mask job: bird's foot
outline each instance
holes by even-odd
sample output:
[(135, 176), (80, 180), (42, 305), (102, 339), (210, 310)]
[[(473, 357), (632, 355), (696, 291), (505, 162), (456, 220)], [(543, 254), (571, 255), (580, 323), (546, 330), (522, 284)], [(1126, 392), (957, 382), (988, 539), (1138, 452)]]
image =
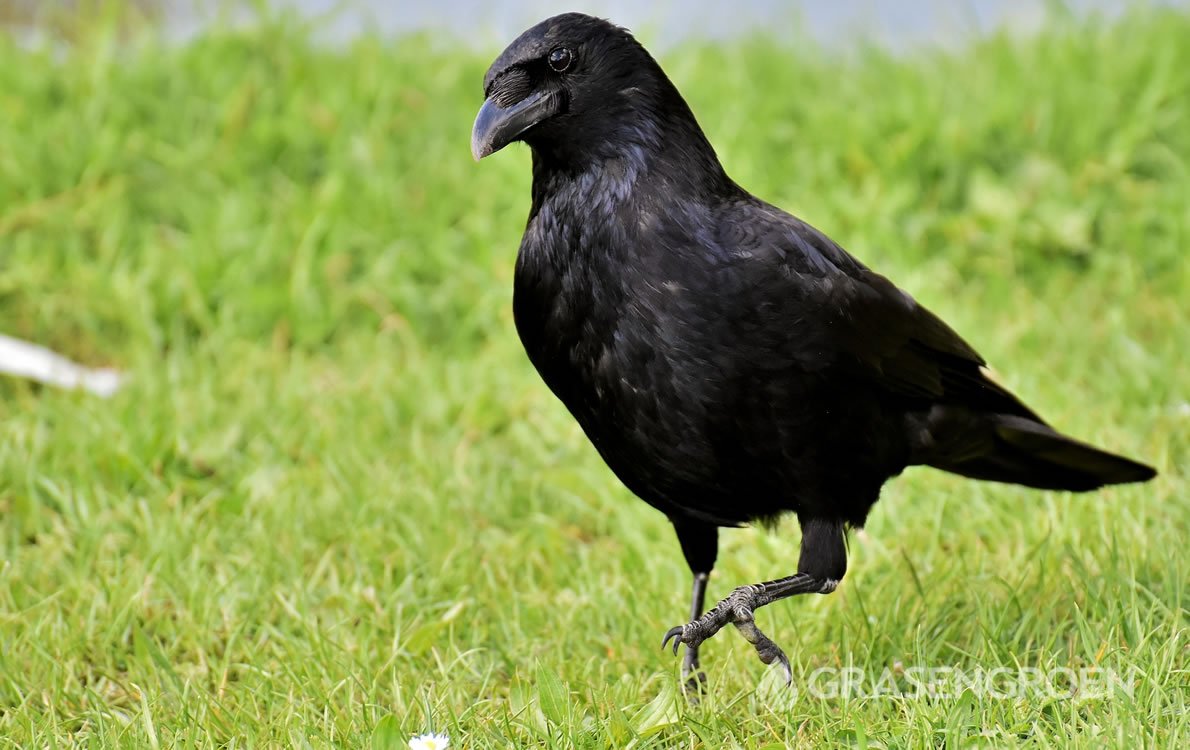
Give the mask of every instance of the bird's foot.
[[(671, 628), (666, 634), (662, 644), (663, 648), (674, 638), (673, 650), (676, 656), (680, 644), (686, 644), (688, 650), (696, 651), (701, 643), (712, 637), (728, 623), (733, 624), (746, 640), (752, 644), (764, 664), (781, 663), (787, 684), (793, 679), (789, 661), (783, 650), (764, 634), (754, 622), (754, 610), (770, 602), (763, 583), (739, 587), (702, 616), (684, 625)], [(697, 666), (697, 655), (693, 662)]]

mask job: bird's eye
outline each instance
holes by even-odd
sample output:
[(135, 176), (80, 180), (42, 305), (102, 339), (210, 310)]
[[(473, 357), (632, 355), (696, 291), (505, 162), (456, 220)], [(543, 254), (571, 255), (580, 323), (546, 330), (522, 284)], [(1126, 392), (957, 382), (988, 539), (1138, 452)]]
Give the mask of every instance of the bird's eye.
[(572, 64), (574, 55), (570, 49), (565, 47), (557, 47), (550, 52), (548, 58), (548, 64), (555, 72), (565, 72)]

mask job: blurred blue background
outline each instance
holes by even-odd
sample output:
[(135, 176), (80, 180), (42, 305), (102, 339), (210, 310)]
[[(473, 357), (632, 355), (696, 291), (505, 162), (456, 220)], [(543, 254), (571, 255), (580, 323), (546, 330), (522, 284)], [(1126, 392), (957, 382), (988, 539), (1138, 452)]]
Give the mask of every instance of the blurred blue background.
[[(973, 35), (1005, 28), (1028, 30), (1039, 27), (1047, 13), (1066, 11), (1077, 14), (1119, 15), (1130, 4), (1116, 0), (1068, 0), (1059, 3), (1034, 0), (988, 0), (880, 2), (876, 0), (795, 1), (763, 0), (729, 3), (714, 0), (698, 0), (645, 3), (634, 0), (584, 0), (568, 4), (542, 0), (505, 0), (497, 3), (480, 0), (442, 0), (431, 2), (381, 0), (273, 0), (272, 7), (295, 9), (305, 15), (326, 19), (326, 34), (332, 38), (349, 38), (367, 30), (398, 34), (421, 30), (444, 31), (474, 43), (489, 44), (492, 39), (509, 39), (535, 22), (554, 14), (574, 10), (606, 17), (635, 31), (648, 32), (652, 45), (671, 43), (688, 38), (723, 38), (759, 30), (775, 23), (793, 23), (819, 41), (836, 44), (859, 37), (894, 47), (923, 43), (949, 45)], [(175, 11), (172, 23), (175, 32), (187, 35), (217, 14), (224, 3), (198, 3), (197, 10)], [(1163, 4), (1186, 5), (1188, 0), (1168, 0)]]

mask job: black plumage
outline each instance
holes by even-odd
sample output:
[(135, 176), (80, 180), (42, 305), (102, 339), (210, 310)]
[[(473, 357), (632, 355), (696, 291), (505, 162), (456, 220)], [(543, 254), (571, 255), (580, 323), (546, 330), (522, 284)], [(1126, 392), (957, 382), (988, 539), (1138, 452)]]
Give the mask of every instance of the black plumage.
[[(728, 177), (688, 106), (649, 53), (625, 30), (579, 13), (548, 19), (525, 32), (500, 55), (484, 78), (486, 100), (476, 120), (471, 148), (478, 159), (517, 139), (528, 143), (533, 153), (532, 205), (516, 265), (514, 300), (515, 324), (529, 358), (616, 475), (639, 497), (669, 516), (695, 578), (691, 622), (666, 634), (688, 645), (685, 668), (696, 669), (698, 644), (731, 621), (767, 661), (788, 661), (752, 622), (753, 609), (791, 594), (832, 591), (846, 570), (845, 529), (863, 524), (884, 483), (910, 465), (928, 465), (966, 476), (1043, 488), (1081, 491), (1154, 477), (1153, 469), (1063, 436), (988, 375), (983, 359), (944, 322), (811, 226), (748, 193)], [(796, 575), (739, 589), (705, 615), (701, 613), (706, 580), (716, 560), (718, 528), (769, 519), (795, 512), (803, 529), (802, 550)]]

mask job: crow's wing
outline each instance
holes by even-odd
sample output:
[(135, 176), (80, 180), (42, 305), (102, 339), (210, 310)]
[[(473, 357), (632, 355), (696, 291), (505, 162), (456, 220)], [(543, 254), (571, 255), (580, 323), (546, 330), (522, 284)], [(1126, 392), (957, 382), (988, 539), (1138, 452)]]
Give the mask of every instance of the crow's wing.
[(947, 324), (881, 275), (866, 270), (840, 283), (844, 298), (838, 300), (843, 312), (841, 324), (836, 326), (836, 340), (845, 365), (850, 361), (888, 390), (941, 403), (953, 403), (974, 409), (1021, 416), (1041, 422), (1040, 418), (1011, 393), (991, 379), (984, 359)]
[(789, 300), (793, 318), (810, 318), (822, 324), (802, 327), (811, 335), (806, 342), (820, 364), (869, 381), (886, 391), (910, 398), (1020, 416), (1045, 423), (1009, 391), (990, 379), (984, 359), (943, 321), (886, 278), (870, 270), (818, 230), (776, 208), (764, 204), (752, 207), (750, 221), (730, 222), (721, 241), (739, 257), (769, 259), (767, 263), (740, 263), (768, 276), (768, 281), (756, 281), (754, 286), (765, 289), (765, 298), (781, 296)]

